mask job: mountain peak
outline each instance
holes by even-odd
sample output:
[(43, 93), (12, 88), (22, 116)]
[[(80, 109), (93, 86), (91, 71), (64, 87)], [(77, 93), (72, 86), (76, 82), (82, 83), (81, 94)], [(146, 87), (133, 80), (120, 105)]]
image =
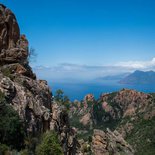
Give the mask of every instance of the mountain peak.
[(136, 71), (130, 74), (123, 79), (119, 81), (121, 82), (119, 83), (126, 84), (155, 84), (155, 72), (151, 70), (149, 71), (144, 71), (136, 70)]

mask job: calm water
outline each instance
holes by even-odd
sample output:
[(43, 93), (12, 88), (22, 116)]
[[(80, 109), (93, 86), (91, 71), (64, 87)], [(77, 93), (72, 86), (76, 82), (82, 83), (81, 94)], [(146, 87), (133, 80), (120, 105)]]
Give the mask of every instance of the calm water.
[(82, 100), (86, 94), (90, 93), (94, 94), (95, 98), (98, 98), (102, 92), (103, 93), (118, 91), (124, 88), (133, 89), (137, 90), (138, 91), (149, 93), (151, 92), (155, 92), (155, 85), (128, 85), (120, 84), (116, 81), (104, 81), (101, 83), (94, 82), (90, 83), (53, 83), (49, 82), (51, 88), (53, 93), (58, 89), (62, 89), (67, 96), (73, 101), (75, 99)]

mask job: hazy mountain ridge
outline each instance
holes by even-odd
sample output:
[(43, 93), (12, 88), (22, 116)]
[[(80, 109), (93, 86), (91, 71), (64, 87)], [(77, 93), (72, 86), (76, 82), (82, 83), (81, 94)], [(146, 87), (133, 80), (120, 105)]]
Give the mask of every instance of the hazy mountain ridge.
[(106, 80), (104, 81), (109, 80), (113, 80), (117, 81), (121, 80), (130, 74), (131, 73), (124, 73), (122, 74), (114, 75), (110, 75), (102, 77), (97, 78), (96, 81), (101, 81)]
[(147, 72), (136, 70), (138, 71), (136, 71), (133, 73), (132, 73), (121, 80), (120, 79), (119, 83), (126, 84), (134, 85), (137, 84), (137, 85), (142, 84), (155, 84), (155, 72), (153, 71), (145, 71)]

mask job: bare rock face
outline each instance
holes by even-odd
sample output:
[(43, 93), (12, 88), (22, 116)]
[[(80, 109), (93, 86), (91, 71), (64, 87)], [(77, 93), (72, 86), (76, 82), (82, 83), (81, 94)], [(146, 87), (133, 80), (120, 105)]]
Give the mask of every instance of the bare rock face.
[(5, 63), (5, 62), (9, 63), (22, 62), (22, 63), (27, 60), (28, 54), (28, 42), (25, 36), (23, 35), (20, 36), (20, 30), (16, 19), (14, 14), (9, 9), (2, 5), (0, 5), (0, 59), (1, 63)]
[[(115, 96), (116, 97), (112, 97), (111, 101), (110, 100), (110, 94), (104, 94), (101, 96), (101, 100), (105, 106), (104, 105), (103, 108), (104, 110), (106, 107), (107, 106), (109, 106), (108, 101), (116, 103), (120, 108), (122, 110), (122, 114), (117, 117), (135, 116), (137, 110), (140, 113), (146, 112), (147, 107), (150, 106), (150, 102), (152, 101), (152, 97), (151, 95), (140, 92), (138, 92), (134, 90), (126, 89), (122, 89), (122, 90), (118, 92)], [(111, 111), (112, 113), (112, 108), (109, 112)], [(104, 103), (107, 102), (107, 104)]]
[(135, 91), (135, 90), (124, 89), (121, 91), (115, 96), (114, 101), (115, 102), (122, 108), (123, 112), (123, 117), (129, 116), (133, 116), (137, 113), (135, 112), (138, 111), (138, 113), (142, 113), (148, 111), (146, 110), (149, 105), (150, 107), (150, 101), (151, 103), (152, 99), (151, 95), (140, 92)]
[(4, 94), (7, 101), (19, 114), (20, 118), (23, 120), (27, 134), (35, 134), (38, 132), (42, 132), (50, 128), (50, 124), (51, 100), (51, 92), (48, 86), (46, 81), (40, 80), (36, 80), (36, 77), (28, 63), (28, 56), (29, 50), (28, 45), (28, 41), (24, 35), (20, 35), (20, 30), (15, 16), (12, 11), (5, 7), (4, 5), (0, 4), (0, 91)]
[(0, 91), (4, 93), (7, 100), (9, 104), (11, 104), (15, 110), (19, 113), (20, 118), (25, 122), (26, 126), (27, 133), (34, 133), (49, 129), (49, 124), (48, 126), (44, 126), (50, 119), (50, 115), (51, 97), (49, 88), (46, 83), (39, 80), (34, 80), (30, 78), (22, 76), (16, 77), (15, 78), (13, 82), (9, 77), (7, 77), (2, 74), (0, 74)]
[(20, 36), (20, 32), (19, 27), (17, 23), (16, 19), (13, 13), (9, 9), (2, 5), (0, 5), (0, 26), (1, 24), (0, 29), (0, 52), (2, 49), (6, 49), (4, 50), (10, 49), (16, 47), (16, 44), (19, 39)]
[(15, 15), (7, 8), (4, 5), (0, 4), (0, 64), (1, 68), (0, 69), (3, 70), (6, 68), (10, 71), (11, 74), (21, 74), (30, 77), (34, 79), (36, 78), (35, 74), (32, 72), (31, 68), (28, 64), (28, 60), (29, 50), (28, 40), (27, 40), (25, 35), (20, 35), (20, 31)]
[(90, 113), (86, 113), (80, 120), (81, 123), (85, 126), (89, 124), (91, 120), (91, 114)]
[(108, 129), (104, 132), (105, 131), (97, 130), (95, 128), (94, 133), (92, 140), (92, 151), (94, 154), (95, 155), (123, 155), (121, 154), (128, 155), (134, 155), (134, 151), (130, 145), (124, 140), (120, 134), (116, 131), (113, 132)]

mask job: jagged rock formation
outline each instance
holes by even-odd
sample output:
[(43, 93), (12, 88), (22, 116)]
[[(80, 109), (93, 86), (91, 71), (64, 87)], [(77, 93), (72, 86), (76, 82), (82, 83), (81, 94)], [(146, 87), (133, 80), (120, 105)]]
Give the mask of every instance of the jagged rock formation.
[(20, 36), (20, 32), (18, 24), (14, 14), (9, 9), (2, 5), (0, 7), (0, 26), (1, 24), (0, 31), (0, 47), (1, 55), (0, 53), (1, 62), (13, 63), (14, 62), (21, 62), (22, 60), (26, 60), (26, 59), (28, 55), (28, 42), (24, 35)]
[(58, 133), (60, 142), (62, 143), (63, 150), (65, 155), (75, 155), (77, 152), (78, 147), (79, 149), (79, 144), (77, 140), (76, 133), (76, 129), (70, 127), (70, 125), (68, 115), (66, 108), (66, 107), (58, 105), (57, 103), (53, 103), (52, 106), (52, 114), (51, 112), (52, 118), (50, 124), (51, 131), (52, 130), (56, 130)]
[[(100, 99), (100, 103), (102, 103), (103, 110), (106, 112), (111, 119), (112, 120), (116, 120), (120, 121), (119, 125), (117, 128), (117, 130), (121, 133), (123, 137), (126, 137), (127, 133), (128, 135), (134, 127), (133, 123), (134, 124), (137, 121), (141, 119), (148, 120), (152, 119), (155, 115), (155, 103), (152, 95), (140, 92), (134, 91), (136, 90), (123, 89), (117, 93), (109, 94), (103, 94)], [(131, 121), (127, 121), (131, 119)], [(103, 118), (106, 120), (105, 118), (107, 117)], [(108, 111), (106, 110), (109, 109)]]
[(65, 154), (75, 155), (77, 147), (77, 143), (75, 131), (71, 128), (69, 124), (68, 115), (64, 110), (63, 106), (58, 105), (52, 101), (52, 94), (50, 89), (45, 80), (38, 80), (29, 65), (28, 58), (29, 54), (29, 50), (28, 41), (25, 35), (20, 35), (20, 30), (16, 19), (14, 14), (7, 8), (4, 5), (0, 4), (0, 90), (5, 96), (7, 103), (11, 105), (18, 113), (24, 124), (27, 135), (31, 135), (33, 136), (43, 132), (47, 130), (55, 130), (58, 134)]
[(107, 131), (98, 130), (94, 130), (94, 132), (92, 140), (92, 151), (94, 154), (95, 155), (123, 155), (121, 154), (128, 155), (134, 155), (134, 151), (130, 145), (124, 140), (120, 134), (116, 131), (113, 132), (108, 129), (107, 130)]
[(92, 106), (94, 103), (95, 102), (94, 97), (92, 94), (89, 94), (85, 96), (83, 101), (80, 104), (80, 102), (75, 100), (73, 104), (70, 107), (70, 117), (71, 119), (75, 117), (73, 116), (78, 116), (79, 120), (80, 123), (85, 126), (89, 126), (91, 128), (93, 122), (92, 121), (92, 115), (91, 115), (93, 108), (92, 110)]
[(3, 71), (7, 69), (10, 73), (16, 74), (20, 74), (25, 75), (29, 77), (34, 79), (36, 78), (35, 74), (33, 74), (31, 69), (29, 65), (28, 64), (28, 58), (27, 60), (29, 53), (28, 40), (27, 40), (25, 35), (20, 35), (20, 31), (15, 15), (7, 8), (3, 5), (1, 3), (0, 8), (0, 62), (1, 70)]
[[(83, 102), (80, 103), (76, 101), (71, 107), (70, 116), (72, 124), (80, 131), (79, 133), (88, 141), (90, 136), (92, 135), (92, 129), (97, 129), (97, 128), (101, 129), (107, 133), (106, 128), (110, 128), (112, 134), (117, 131), (124, 139), (125, 141), (129, 141), (135, 151), (135, 154), (144, 151), (144, 148), (150, 150), (151, 153), (154, 152), (153, 145), (154, 140), (153, 136), (152, 136), (155, 130), (154, 126), (155, 122), (155, 94), (148, 94), (128, 89), (122, 89), (121, 91), (117, 92), (102, 94), (99, 99), (95, 101), (89, 94), (84, 98)], [(92, 128), (88, 127), (89, 122), (92, 122)], [(85, 100), (89, 98), (91, 100)], [(109, 141), (107, 138), (105, 141)], [(142, 144), (141, 142), (142, 139)]]
[(51, 93), (46, 81), (40, 80), (36, 80), (36, 77), (28, 63), (28, 55), (29, 51), (28, 42), (25, 35), (20, 35), (20, 30), (16, 19), (14, 14), (9, 9), (2, 5), (0, 5), (0, 26), (1, 24), (0, 31), (0, 91), (4, 93), (7, 100), (19, 114), (21, 118), (25, 121), (27, 132), (30, 133), (40, 132), (49, 128), (50, 113), (51, 101)]

